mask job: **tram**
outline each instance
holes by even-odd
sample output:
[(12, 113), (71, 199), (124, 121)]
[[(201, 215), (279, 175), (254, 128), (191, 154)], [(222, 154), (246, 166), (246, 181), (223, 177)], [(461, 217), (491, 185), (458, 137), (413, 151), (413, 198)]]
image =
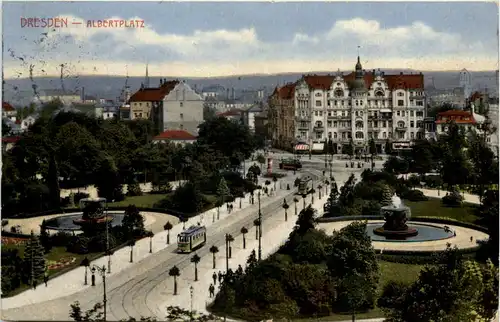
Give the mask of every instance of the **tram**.
[(299, 185), (298, 186), (298, 190), (297, 194), (301, 195), (303, 194), (307, 194), (311, 191), (313, 187), (312, 188), (313, 181), (311, 177), (309, 176), (302, 176), (300, 179)]
[(177, 238), (178, 247), (177, 252), (180, 253), (189, 253), (197, 249), (202, 247), (206, 242), (206, 226), (191, 226), (186, 230), (180, 233)]

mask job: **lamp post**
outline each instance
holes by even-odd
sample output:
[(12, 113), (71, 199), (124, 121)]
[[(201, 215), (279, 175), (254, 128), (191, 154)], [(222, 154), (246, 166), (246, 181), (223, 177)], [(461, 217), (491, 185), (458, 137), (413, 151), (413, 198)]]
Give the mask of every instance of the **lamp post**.
[(106, 292), (106, 268), (103, 264), (102, 268), (98, 266), (94, 265), (91, 270), (92, 270), (93, 275), (96, 271), (102, 276), (103, 280), (103, 307), (104, 311), (103, 320), (106, 321), (107, 307), (106, 308), (107, 303)]
[(192, 285), (190, 287), (190, 321), (193, 321), (193, 303), (194, 289)]
[(258, 260), (260, 261), (262, 257), (262, 219), (261, 206), (261, 202), (260, 198), (261, 194), (259, 190), (258, 195), (258, 210), (259, 228), (259, 233), (258, 252)]

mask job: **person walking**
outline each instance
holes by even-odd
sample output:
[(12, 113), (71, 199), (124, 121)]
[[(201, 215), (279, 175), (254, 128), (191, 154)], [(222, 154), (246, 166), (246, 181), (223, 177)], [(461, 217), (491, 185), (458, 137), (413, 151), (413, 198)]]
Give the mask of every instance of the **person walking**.
[(47, 287), (48, 285), (48, 276), (46, 275), (44, 275), (44, 280), (43, 278), (45, 286)]
[(220, 285), (222, 282), (223, 275), (220, 270), (218, 273), (218, 279)]
[(210, 284), (209, 289), (209, 294), (210, 298), (214, 297), (214, 294), (215, 288), (213, 284)]
[(213, 282), (213, 284), (216, 285), (217, 279), (217, 274), (214, 272), (212, 276), (214, 284)]
[(35, 291), (37, 286), (37, 281), (36, 278), (33, 282), (33, 287)]

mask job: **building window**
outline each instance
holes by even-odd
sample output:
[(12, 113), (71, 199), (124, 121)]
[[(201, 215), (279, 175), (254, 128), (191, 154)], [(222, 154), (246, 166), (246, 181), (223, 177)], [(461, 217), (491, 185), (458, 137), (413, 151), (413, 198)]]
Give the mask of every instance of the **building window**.
[(383, 132), (383, 139), (386, 139), (387, 135), (387, 133), (385, 132)]
[(321, 97), (322, 95), (322, 94), (318, 92), (318, 93), (315, 94), (316, 97)]
[(315, 111), (315, 116), (318, 116), (319, 115), (318, 111)]
[(359, 112), (357, 111), (355, 111), (355, 116), (359, 116)]
[(401, 112), (399, 111), (397, 111), (397, 116), (401, 116)]
[(363, 122), (359, 121), (358, 120), (355, 124), (356, 128), (363, 128)]
[(376, 121), (373, 122), (373, 127), (376, 128), (378, 127), (378, 122)]
[(419, 106), (423, 106), (423, 101), (416, 101), (416, 105)]
[(414, 115), (414, 111), (410, 111), (410, 116), (413, 117)]
[(180, 119), (183, 120), (183, 113), (180, 113)]
[(411, 132), (410, 135), (410, 136), (413, 141), (414, 137), (414, 132)]
[(334, 139), (337, 139), (337, 132), (334, 132), (333, 135)]
[(363, 136), (364, 138), (363, 132), (356, 132), (355, 136), (357, 140), (358, 139), (363, 139)]
[(329, 117), (333, 116), (330, 114), (332, 114), (329, 110), (328, 113), (328, 117)]
[(402, 117), (405, 117), (406, 114), (405, 111), (402, 111), (401, 113)]
[(180, 102), (180, 107), (183, 107), (183, 102)]
[(337, 121), (334, 121), (333, 123), (333, 127), (335, 127), (336, 129), (337, 125)]
[(423, 125), (422, 127), (423, 123), (422, 121), (417, 121), (416, 126), (417, 124), (417, 128), (423, 128)]
[(397, 124), (398, 128), (404, 128), (405, 127), (405, 123), (403, 121), (399, 121)]
[(404, 100), (398, 100), (398, 106), (401, 106), (399, 107), (404, 106)]
[(327, 121), (327, 127), (332, 127), (332, 122), (331, 121)]
[(320, 132), (316, 132), (316, 139), (322, 139), (322, 133)]
[(392, 132), (389, 132), (388, 134), (388, 138), (391, 139), (392, 137)]
[(316, 105), (317, 107), (321, 107), (322, 106), (321, 101), (322, 100), (316, 100)]
[(321, 110), (319, 113), (320, 118), (321, 117), (323, 116), (323, 112)]
[(361, 99), (360, 103), (361, 107), (363, 105), (363, 101)]
[(182, 123), (180, 126), (180, 130), (183, 130), (184, 128)]
[(414, 121), (410, 121), (410, 127), (413, 128), (414, 128), (414, 124), (415, 126)]
[(346, 132), (342, 132), (342, 139), (345, 139), (346, 137)]
[(401, 96), (400, 97), (405, 95), (402, 93), (404, 92), (398, 92), (397, 96)]
[(423, 112), (421, 111), (417, 111), (416, 114), (417, 117), (423, 117)]

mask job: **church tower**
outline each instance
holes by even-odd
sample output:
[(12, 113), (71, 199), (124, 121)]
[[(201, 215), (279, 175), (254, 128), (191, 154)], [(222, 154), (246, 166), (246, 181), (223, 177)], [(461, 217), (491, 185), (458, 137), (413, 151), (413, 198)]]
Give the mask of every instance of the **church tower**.
[(145, 88), (149, 88), (150, 85), (149, 80), (148, 68), (148, 64), (146, 64), (146, 70), (145, 79), (144, 86)]

